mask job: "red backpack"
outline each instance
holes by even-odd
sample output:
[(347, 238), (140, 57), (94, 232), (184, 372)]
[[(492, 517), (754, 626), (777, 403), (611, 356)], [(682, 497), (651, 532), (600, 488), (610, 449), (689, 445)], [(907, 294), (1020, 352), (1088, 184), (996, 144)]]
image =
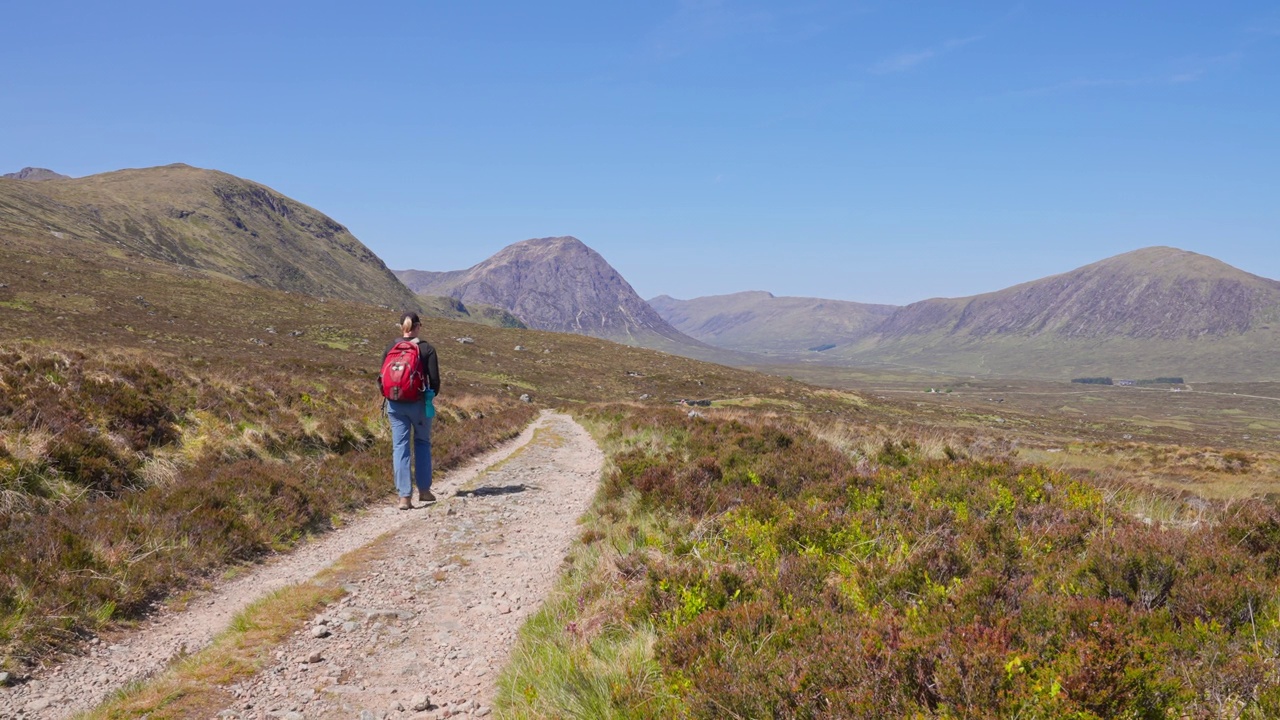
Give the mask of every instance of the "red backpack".
[(425, 378), (421, 370), (419, 344), (406, 340), (402, 340), (394, 345), (384, 359), (380, 375), (380, 384), (383, 396), (388, 400), (406, 402), (412, 402), (423, 399), (425, 388)]

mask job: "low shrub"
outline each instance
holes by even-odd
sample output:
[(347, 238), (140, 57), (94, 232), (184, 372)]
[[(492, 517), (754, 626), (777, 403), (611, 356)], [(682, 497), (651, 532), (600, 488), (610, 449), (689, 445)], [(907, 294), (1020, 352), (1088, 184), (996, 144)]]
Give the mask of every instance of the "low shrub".
[[(234, 562), (247, 561), (328, 528), (333, 517), (391, 493), (389, 429), (366, 378), (331, 374), (290, 376), (272, 371), (208, 372), (196, 377), (164, 358), (90, 357), (78, 352), (6, 350), (0, 381), (11, 390), (0, 395), (0, 569), (0, 665), (15, 670), (115, 621), (138, 617), (167, 593)], [(470, 410), (456, 413), (445, 399), (433, 437), (435, 466), (442, 472), (518, 433), (537, 412), (527, 404), (490, 397), (462, 395), (458, 400)], [(162, 462), (172, 472), (144, 473), (147, 462)], [(314, 392), (315, 377), (325, 377), (325, 393)]]
[[(691, 418), (675, 412), (643, 411), (621, 417), (602, 410), (596, 419), (609, 427), (612, 467), (602, 494), (618, 524), (637, 523), (636, 511), (687, 519), (666, 524), (676, 535), (648, 539), (649, 553), (622, 560), (636, 587), (626, 613), (614, 622), (658, 629), (655, 657), (689, 717), (1132, 717), (1264, 717), (1280, 696), (1280, 605), (1275, 580), (1280, 548), (1280, 511), (1261, 501), (1238, 502), (1213, 526), (1160, 526), (1115, 513), (1097, 490), (1064, 473), (1002, 461), (918, 455), (909, 442), (884, 443), (871, 466), (786, 418)], [(666, 428), (663, 441), (653, 439), (654, 428)], [(631, 492), (636, 503), (618, 503)]]

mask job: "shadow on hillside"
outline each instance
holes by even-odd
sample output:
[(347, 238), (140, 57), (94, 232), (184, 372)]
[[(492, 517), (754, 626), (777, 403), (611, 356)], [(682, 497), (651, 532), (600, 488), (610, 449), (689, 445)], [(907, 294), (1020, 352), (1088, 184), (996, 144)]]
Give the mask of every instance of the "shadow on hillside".
[(483, 486), (468, 490), (460, 490), (456, 492), (456, 496), (465, 497), (469, 496), (476, 497), (496, 496), (513, 494), (538, 489), (534, 486), (519, 483), (519, 484), (499, 486)]

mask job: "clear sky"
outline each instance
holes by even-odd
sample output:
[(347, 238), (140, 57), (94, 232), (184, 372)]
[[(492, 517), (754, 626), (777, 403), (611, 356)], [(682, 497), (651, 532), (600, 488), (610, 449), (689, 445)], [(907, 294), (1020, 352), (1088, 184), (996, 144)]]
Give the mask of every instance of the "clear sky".
[(602, 253), (645, 298), (665, 293), (683, 298), (745, 290), (889, 303), (991, 291), (1148, 245), (1169, 245), (1210, 255), (1257, 274), (1280, 279), (1280, 5), (1269, 2), (870, 2), (694, 0), (535, 2), (96, 2), (0, 0), (0, 173), (37, 165), (75, 176), (178, 162), (226, 171), (273, 187), (336, 218), (395, 269), (450, 270), (472, 266), (513, 241), (572, 234)]

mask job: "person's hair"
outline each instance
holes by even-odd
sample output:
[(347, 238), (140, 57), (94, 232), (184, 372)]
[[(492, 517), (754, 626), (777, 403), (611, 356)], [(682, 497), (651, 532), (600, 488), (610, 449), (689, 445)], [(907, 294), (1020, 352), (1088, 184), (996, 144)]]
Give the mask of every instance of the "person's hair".
[(416, 313), (409, 312), (404, 314), (401, 319), (400, 324), (403, 332), (407, 334), (408, 333), (421, 324), (419, 317)]

